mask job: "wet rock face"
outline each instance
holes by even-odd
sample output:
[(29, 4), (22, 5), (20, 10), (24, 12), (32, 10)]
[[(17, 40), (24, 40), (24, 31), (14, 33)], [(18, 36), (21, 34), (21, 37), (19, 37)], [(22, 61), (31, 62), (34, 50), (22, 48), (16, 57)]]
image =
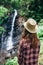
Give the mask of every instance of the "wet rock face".
[[(13, 43), (14, 48), (7, 52), (9, 53), (6, 54), (7, 50), (5, 53), (6, 55), (9, 54), (10, 53), (15, 55), (14, 52), (17, 54), (17, 46), (21, 37), (21, 36), (23, 29), (23, 23), (26, 21), (24, 17), (17, 16), (15, 20), (13, 33), (13, 37), (12, 40), (14, 44)], [(9, 35), (9, 33), (11, 30), (12, 21), (14, 14), (11, 14), (8, 19), (7, 21), (6, 19), (6, 23), (3, 24), (3, 26), (6, 30), (6, 31), (1, 37), (1, 38), (3, 41), (1, 44), (6, 40), (5, 39), (7, 40)], [(2, 56), (3, 57), (1, 53), (1, 57), (3, 60)], [(7, 37), (7, 38), (6, 39), (6, 37)], [(1, 46), (2, 46), (3, 45), (1, 45)], [(5, 45), (4, 44), (4, 46), (5, 46)], [(5, 56), (5, 55), (4, 54), (4, 56)], [(4, 59), (5, 59), (5, 58), (4, 57)]]
[[(25, 18), (17, 15), (17, 16), (15, 20), (13, 33), (13, 39), (12, 39), (14, 43), (14, 45), (17, 45), (21, 37), (22, 32), (23, 28), (23, 22), (25, 22)], [(7, 39), (10, 34), (9, 34), (11, 30), (12, 22), (12, 21), (14, 14), (10, 14), (8, 19), (6, 20), (4, 21), (7, 21), (3, 24), (3, 28), (4, 27), (6, 31), (3, 35), (3, 43), (5, 40), (5, 38), (7, 42)], [(6, 37), (7, 37), (7, 38), (6, 39)]]
[(15, 23), (14, 27), (15, 25), (14, 30), (14, 32), (15, 30), (17, 35), (18, 35), (22, 33), (23, 26), (23, 22), (25, 22), (25, 18), (24, 20), (23, 17), (18, 17), (20, 18), (16, 19)]
[[(14, 28), (13, 35), (13, 39), (14, 43), (18, 44), (17, 43), (18, 40), (18, 43), (23, 30), (23, 22), (27, 21), (26, 20), (26, 18), (22, 17), (17, 15), (16, 20), (15, 18)], [(11, 27), (12, 21), (14, 15), (12, 14), (11, 14), (8, 19), (7, 23), (4, 24), (3, 26), (4, 26), (6, 30), (5, 35), (4, 33), (5, 38), (9, 36), (9, 32), (11, 31)]]
[(14, 40), (13, 38), (15, 44), (17, 44), (19, 41), (20, 40), (23, 29), (23, 22), (25, 22), (25, 18), (21, 17), (18, 17), (18, 19), (17, 17), (14, 25), (14, 29), (13, 36)]

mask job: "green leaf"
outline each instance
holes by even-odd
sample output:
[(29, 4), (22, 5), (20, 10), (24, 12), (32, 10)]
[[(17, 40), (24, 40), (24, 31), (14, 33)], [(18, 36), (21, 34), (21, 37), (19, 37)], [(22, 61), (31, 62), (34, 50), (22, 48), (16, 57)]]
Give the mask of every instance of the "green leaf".
[(13, 58), (15, 59), (8, 59), (6, 63), (6, 65), (19, 65), (18, 62), (18, 58), (16, 57)]
[(0, 34), (3, 32), (5, 32), (5, 29), (2, 27), (0, 27)]

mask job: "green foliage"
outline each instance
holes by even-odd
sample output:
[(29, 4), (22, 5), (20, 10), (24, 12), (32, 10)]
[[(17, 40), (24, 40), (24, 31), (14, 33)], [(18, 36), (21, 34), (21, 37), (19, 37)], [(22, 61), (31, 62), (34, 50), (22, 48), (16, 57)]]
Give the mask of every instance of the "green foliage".
[(39, 26), (43, 26), (43, 19), (41, 19), (39, 23)]
[(7, 17), (8, 9), (2, 6), (0, 6), (0, 25), (4, 22), (2, 21), (8, 17), (8, 15)]
[(28, 15), (28, 12), (21, 10), (19, 13), (20, 16), (24, 16)]
[[(43, 13), (42, 15), (43, 11), (42, 13), (43, 9), (42, 7), (43, 5), (41, 5), (41, 2), (43, 4), (42, 1), (38, 0), (20, 0), (19, 3), (21, 3), (17, 5), (20, 5), (19, 9), (20, 7), (19, 11), (20, 9), (19, 14), (22, 16), (26, 16), (27, 18), (31, 17), (34, 18), (38, 23), (42, 17), (43, 19)], [(21, 14), (21, 12), (22, 12), (22, 13)]]
[(39, 25), (38, 34), (39, 38), (42, 39), (43, 35), (43, 19), (41, 19), (38, 25)]
[(43, 26), (39, 26), (38, 34), (39, 38), (42, 37), (43, 37)]
[(19, 65), (18, 62), (18, 58), (16, 57), (13, 58), (15, 59), (8, 59), (6, 63), (6, 65)]
[(0, 19), (0, 26), (3, 22), (2, 19), (1, 21)]
[(4, 17), (5, 13), (6, 15), (8, 11), (8, 9), (2, 6), (0, 6), (0, 17)]
[(40, 40), (40, 52), (39, 61), (39, 65), (43, 65), (43, 40)]
[(5, 29), (4, 28), (0, 26), (0, 34), (3, 32), (5, 32)]
[(43, 19), (41, 19), (39, 23), (38, 35), (39, 37), (41, 46), (40, 50), (40, 54), (43, 54), (43, 49), (42, 51), (43, 47)]
[(41, 46), (40, 50), (40, 54), (43, 54), (43, 38), (41, 41), (40, 39)]
[(41, 19), (39, 23), (38, 35), (40, 40), (40, 52), (39, 61), (39, 65), (43, 65), (43, 19)]
[(43, 1), (41, 0), (0, 0), (0, 5), (4, 4), (2, 5), (4, 6), (10, 10), (13, 9), (17, 9), (19, 13), (20, 16), (26, 16), (27, 18), (31, 17), (34, 18), (38, 23), (42, 17), (43, 19)]

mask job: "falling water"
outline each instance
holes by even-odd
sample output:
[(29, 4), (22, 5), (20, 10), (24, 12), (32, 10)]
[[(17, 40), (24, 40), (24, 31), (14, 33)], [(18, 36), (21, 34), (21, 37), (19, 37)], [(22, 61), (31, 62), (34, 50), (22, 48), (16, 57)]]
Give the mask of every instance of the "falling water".
[(4, 44), (3, 44), (4, 32), (3, 32), (1, 40), (2, 43), (1, 48), (1, 52), (2, 52)]
[(8, 36), (7, 44), (6, 47), (7, 45), (6, 50), (9, 50), (13, 48), (13, 43), (12, 39), (14, 27), (15, 19), (17, 15), (17, 11), (15, 10), (13, 11), (15, 11), (12, 23), (10, 34), (9, 38)]

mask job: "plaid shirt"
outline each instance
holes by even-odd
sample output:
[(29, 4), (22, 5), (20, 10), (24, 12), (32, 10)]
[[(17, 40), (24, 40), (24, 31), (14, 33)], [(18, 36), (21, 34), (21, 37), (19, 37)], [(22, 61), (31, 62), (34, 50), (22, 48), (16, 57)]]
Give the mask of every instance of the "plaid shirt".
[(38, 60), (40, 48), (39, 40), (38, 42), (37, 40), (38, 44), (36, 49), (34, 49), (31, 47), (31, 43), (30, 43), (29, 39), (22, 39), (19, 44), (18, 55), (18, 61), (19, 65), (38, 65)]

